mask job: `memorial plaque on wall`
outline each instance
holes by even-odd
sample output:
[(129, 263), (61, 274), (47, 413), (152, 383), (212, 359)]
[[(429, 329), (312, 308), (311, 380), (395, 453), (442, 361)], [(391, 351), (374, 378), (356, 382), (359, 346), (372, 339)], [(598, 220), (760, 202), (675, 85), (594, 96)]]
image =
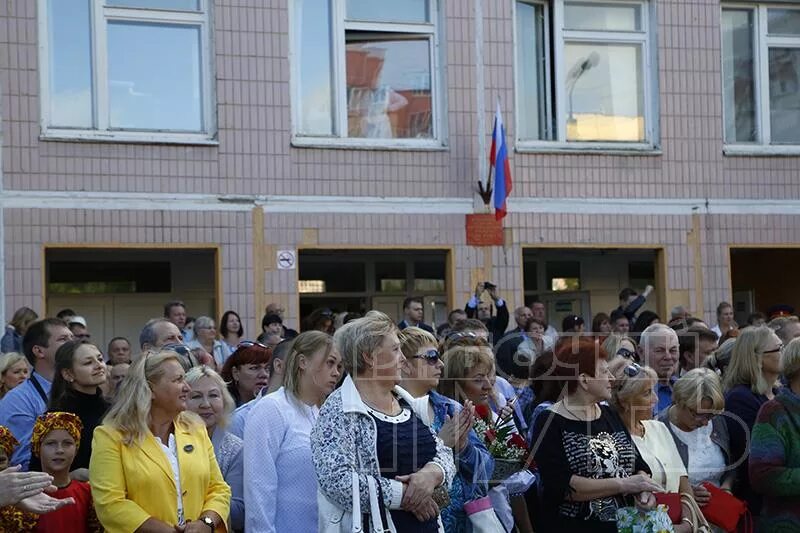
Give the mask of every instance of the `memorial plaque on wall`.
[(502, 221), (495, 220), (495, 214), (468, 214), (466, 217), (466, 240), (468, 245), (475, 246), (502, 246), (504, 243), (504, 237)]

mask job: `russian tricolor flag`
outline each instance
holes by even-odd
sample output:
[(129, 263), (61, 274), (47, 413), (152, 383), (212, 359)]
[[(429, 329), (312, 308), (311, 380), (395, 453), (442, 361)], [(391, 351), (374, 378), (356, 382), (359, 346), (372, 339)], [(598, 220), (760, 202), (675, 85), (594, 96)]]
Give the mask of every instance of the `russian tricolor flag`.
[(507, 215), (506, 201), (512, 190), (512, 178), (510, 170), (510, 165), (508, 157), (508, 148), (506, 142), (505, 130), (502, 119), (500, 105), (498, 100), (494, 123), (493, 134), (490, 156), (490, 166), (494, 168), (495, 180), (492, 196), (492, 204), (495, 209), (495, 214), (496, 220), (500, 220)]

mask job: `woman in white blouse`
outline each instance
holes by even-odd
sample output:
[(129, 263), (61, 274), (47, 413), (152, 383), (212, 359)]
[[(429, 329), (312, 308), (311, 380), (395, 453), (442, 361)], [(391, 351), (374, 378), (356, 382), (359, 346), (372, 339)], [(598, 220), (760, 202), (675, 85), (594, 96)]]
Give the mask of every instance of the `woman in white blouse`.
[[(668, 429), (663, 422), (652, 420), (652, 411), (658, 400), (655, 389), (659, 378), (653, 369), (640, 365), (625, 358), (620, 357), (613, 360), (609, 366), (615, 379), (612, 391), (611, 403), (617, 410), (642, 457), (652, 471), (652, 480), (661, 485), (664, 492), (687, 494), (692, 495), (692, 491), (684, 464)], [(690, 510), (687, 508), (682, 510), (682, 522), (675, 525), (675, 533), (691, 532), (694, 530), (690, 517)]]
[(729, 468), (731, 462), (729, 434), (722, 416), (716, 416), (724, 410), (725, 404), (720, 377), (714, 371), (704, 368), (698, 368), (687, 372), (673, 384), (673, 405), (659, 415), (659, 419), (667, 425), (688, 473), (689, 479), (694, 489), (695, 498), (700, 505), (704, 505), (710, 498), (710, 493), (699, 484), (707, 481), (727, 491), (731, 491), (735, 478), (735, 469)]
[(286, 360), (283, 387), (261, 399), (251, 411), (246, 423), (244, 435), (244, 498), (246, 509), (246, 530), (262, 533), (293, 531), (317, 531), (317, 483), (311, 451), (310, 436), (322, 403), (335, 387), (341, 375), (342, 363), (329, 335), (319, 331), (308, 331), (299, 335), (291, 346)]

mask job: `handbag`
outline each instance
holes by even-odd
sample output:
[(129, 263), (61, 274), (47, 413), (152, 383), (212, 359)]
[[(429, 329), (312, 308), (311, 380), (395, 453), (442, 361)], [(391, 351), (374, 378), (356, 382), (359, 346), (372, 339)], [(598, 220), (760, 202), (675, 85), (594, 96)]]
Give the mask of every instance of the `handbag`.
[(708, 490), (711, 494), (710, 500), (703, 508), (703, 513), (708, 519), (712, 523), (730, 533), (736, 532), (740, 521), (744, 519), (743, 526), (743, 531), (747, 533), (752, 533), (754, 527), (752, 517), (746, 503), (731, 494), (708, 482), (703, 482), (702, 486)]
[(665, 506), (668, 514), (673, 524), (680, 524), (682, 519), (681, 493), (665, 492), (660, 493), (654, 493), (657, 504)]
[(496, 514), (490, 496), (486, 496), (470, 501), (464, 504), (464, 509), (472, 527), (473, 533), (507, 533), (506, 529), (500, 521)]
[(694, 533), (712, 533), (712, 529), (711, 526), (696, 502), (690, 494), (680, 494), (680, 502), (688, 507), (690, 515), (687, 517), (683, 517), (680, 519), (689, 518)]

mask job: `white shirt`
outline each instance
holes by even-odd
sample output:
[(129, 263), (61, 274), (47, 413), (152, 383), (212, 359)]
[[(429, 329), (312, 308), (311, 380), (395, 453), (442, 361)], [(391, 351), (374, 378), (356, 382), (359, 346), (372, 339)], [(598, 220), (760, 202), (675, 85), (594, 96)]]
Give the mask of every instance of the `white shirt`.
[(156, 439), (164, 452), (171, 466), (176, 487), (177, 497), (177, 525), (185, 525), (185, 521), (182, 497), (182, 492), (179, 466), (177, 454), (177, 450), (175, 438), (173, 433), (170, 433), (167, 446), (164, 445), (160, 438), (156, 437)]
[(719, 325), (717, 324), (710, 330), (717, 334), (718, 338), (722, 336), (722, 333)]
[(714, 427), (710, 423), (705, 426), (696, 429), (690, 432), (683, 431), (670, 422), (671, 429), (675, 434), (688, 448), (688, 469), (689, 481), (693, 486), (706, 480), (718, 486), (726, 469), (725, 459), (722, 449), (710, 439)]
[(688, 475), (671, 434), (665, 424), (656, 420), (644, 420), (642, 423), (645, 429), (644, 437), (632, 435), (633, 440), (643, 459), (651, 469), (653, 480), (661, 485), (666, 492), (679, 492), (680, 478)]

